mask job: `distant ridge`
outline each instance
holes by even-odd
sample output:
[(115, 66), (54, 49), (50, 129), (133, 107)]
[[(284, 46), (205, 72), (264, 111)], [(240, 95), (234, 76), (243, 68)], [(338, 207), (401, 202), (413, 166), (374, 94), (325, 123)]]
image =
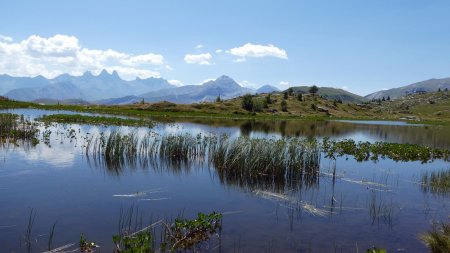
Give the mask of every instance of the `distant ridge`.
[(266, 84), (268, 85), (261, 86), (258, 90), (257, 88), (256, 92), (257, 94), (266, 93), (278, 92), (281, 90), (276, 87), (271, 85)]
[(385, 90), (378, 91), (365, 96), (368, 100), (375, 99), (380, 99), (384, 97), (387, 98), (388, 96), (392, 99), (394, 99), (410, 94), (426, 92), (431, 92), (438, 91), (439, 89), (443, 90), (446, 89), (450, 89), (450, 78), (444, 78), (440, 79), (431, 79), (415, 83), (397, 88)]
[(188, 85), (159, 91), (155, 92), (151, 92), (139, 95), (140, 98), (144, 98), (145, 102), (154, 102), (165, 101), (177, 103), (182, 103), (186, 104), (190, 103), (215, 101), (219, 97), (222, 99), (228, 99), (243, 95), (247, 93), (254, 93), (254, 91), (250, 89), (242, 87), (230, 77), (224, 75), (214, 80), (206, 82), (201, 85)]

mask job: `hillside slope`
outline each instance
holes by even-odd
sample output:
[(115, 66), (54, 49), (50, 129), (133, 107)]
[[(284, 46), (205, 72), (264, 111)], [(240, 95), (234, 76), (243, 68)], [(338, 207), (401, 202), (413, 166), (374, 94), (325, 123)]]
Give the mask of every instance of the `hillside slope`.
[(392, 99), (394, 99), (411, 94), (423, 92), (434, 92), (440, 90), (450, 89), (450, 78), (444, 78), (442, 79), (431, 79), (415, 83), (402, 87), (385, 90), (380, 91), (370, 94), (364, 97), (370, 100), (375, 99), (382, 99), (383, 97), (387, 98), (388, 96)]

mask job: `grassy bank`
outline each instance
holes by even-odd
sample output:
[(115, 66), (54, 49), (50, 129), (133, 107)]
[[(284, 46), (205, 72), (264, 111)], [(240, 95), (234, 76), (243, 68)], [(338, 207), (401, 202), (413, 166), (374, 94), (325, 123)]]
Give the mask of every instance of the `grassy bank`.
[(203, 103), (185, 104), (177, 104), (168, 102), (150, 103), (140, 103), (125, 105), (47, 105), (6, 100), (0, 100), (0, 109), (15, 108), (32, 108), (50, 110), (64, 110), (84, 112), (134, 116), (140, 117), (171, 118), (217, 118), (271, 120), (292, 120), (311, 119), (315, 120), (336, 119), (371, 120), (402, 120), (415, 123), (420, 121), (433, 124), (450, 125), (450, 96), (447, 91), (434, 93), (413, 95), (390, 101), (375, 101), (358, 104), (326, 99), (316, 95), (304, 94), (301, 97), (297, 94), (286, 95), (279, 93), (269, 95), (263, 94), (251, 96), (251, 106), (243, 106), (245, 97), (240, 97), (224, 101)]

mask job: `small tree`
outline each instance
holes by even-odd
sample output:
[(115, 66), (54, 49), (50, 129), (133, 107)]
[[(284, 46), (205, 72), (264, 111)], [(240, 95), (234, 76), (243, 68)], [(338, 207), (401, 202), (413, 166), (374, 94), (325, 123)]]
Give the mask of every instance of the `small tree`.
[(302, 101), (303, 99), (302, 93), (298, 93), (297, 95), (297, 99), (298, 101)]
[(267, 94), (265, 98), (266, 104), (272, 104), (273, 102), (271, 98), (271, 94)]
[(293, 88), (291, 86), (288, 90), (289, 97), (290, 96), (292, 96), (294, 92)]
[(252, 95), (248, 94), (247, 94), (243, 96), (242, 101), (242, 108), (248, 111), (252, 111), (253, 109), (254, 104), (253, 101)]
[(287, 112), (288, 111), (287, 107), (287, 103), (285, 99), (284, 98), (281, 102), (281, 109), (283, 112)]
[(145, 102), (144, 98), (142, 98), (141, 103), (142, 104), (146, 103)]
[(389, 95), (387, 98), (387, 101), (390, 101), (391, 99)]
[(219, 96), (221, 95), (217, 96), (216, 101), (217, 102), (221, 102), (221, 97)]
[(440, 89), (439, 87), (438, 92), (441, 92), (441, 88)]
[(382, 100), (383, 102), (386, 101), (385, 97), (382, 97)]
[(286, 92), (288, 91), (284, 92), (284, 99), (288, 99), (288, 92)]
[(313, 85), (313, 86), (309, 88), (309, 93), (313, 94), (314, 95), (318, 92), (319, 88), (315, 85)]
[(448, 92), (448, 88), (445, 88), (445, 91)]

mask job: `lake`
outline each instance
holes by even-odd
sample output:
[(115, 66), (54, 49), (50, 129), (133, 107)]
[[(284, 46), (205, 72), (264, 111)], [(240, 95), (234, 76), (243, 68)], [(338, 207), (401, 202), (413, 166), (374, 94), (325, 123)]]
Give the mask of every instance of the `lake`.
[[(53, 245), (60, 246), (79, 242), (81, 233), (98, 244), (100, 252), (113, 252), (112, 235), (117, 234), (121, 212), (134, 208), (145, 225), (163, 219), (172, 220), (177, 217), (195, 218), (198, 212), (209, 213), (214, 211), (224, 213), (220, 233), (201, 245), (203, 252), (363, 252), (373, 246), (385, 248), (390, 252), (424, 252), (428, 250), (418, 237), (432, 228), (432, 222), (448, 221), (450, 210), (450, 195), (422, 187), (423, 174), (450, 169), (449, 163), (441, 160), (429, 162), (398, 162), (388, 159), (359, 162), (347, 155), (333, 160), (320, 153), (319, 173), (312, 178), (306, 175), (292, 180), (278, 181), (262, 177), (252, 178), (227, 178), (210, 164), (197, 161), (167, 166), (155, 166), (150, 163), (122, 166), (116, 169), (88, 158), (84, 150), (88, 138), (113, 131), (124, 133), (134, 132), (141, 139), (150, 131), (160, 135), (187, 133), (194, 135), (226, 134), (232, 138), (247, 136), (251, 138), (275, 138), (292, 137), (344, 139), (374, 142), (379, 141), (417, 144), (440, 148), (450, 148), (450, 128), (384, 122), (364, 123), (340, 121), (261, 121), (210, 119), (178, 119), (160, 118), (153, 129), (69, 124), (40, 125), (41, 139), (46, 132), (46, 143), (42, 141), (37, 145), (2, 145), (0, 155), (0, 244), (3, 252), (27, 252), (24, 241), (31, 210), (36, 213), (31, 233), (33, 253), (46, 251), (51, 228), (56, 221)], [(32, 119), (41, 115), (61, 112), (21, 109), (5, 111), (24, 115)]]

